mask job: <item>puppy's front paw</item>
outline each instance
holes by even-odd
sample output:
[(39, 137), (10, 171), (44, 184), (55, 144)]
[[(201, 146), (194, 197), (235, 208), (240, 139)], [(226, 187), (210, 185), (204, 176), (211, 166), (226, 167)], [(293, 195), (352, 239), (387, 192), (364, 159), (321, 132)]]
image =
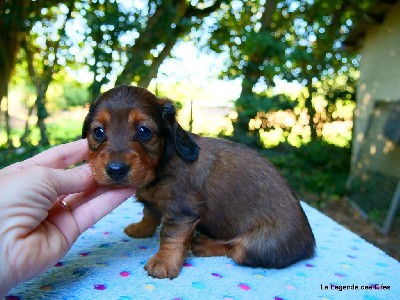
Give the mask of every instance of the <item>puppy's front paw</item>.
[[(179, 274), (182, 263), (177, 262), (174, 258), (172, 254), (168, 252), (164, 254), (162, 253), (158, 253), (148, 260), (145, 266), (145, 269), (151, 277), (162, 279), (165, 278), (169, 278), (171, 279), (176, 278)], [(171, 255), (169, 258), (169, 254)]]
[(142, 223), (144, 222), (138, 222), (140, 223), (135, 223), (131, 224), (125, 228), (124, 232), (129, 236), (135, 238), (144, 238), (151, 237), (154, 235), (155, 231), (154, 227), (146, 226), (147, 225)]

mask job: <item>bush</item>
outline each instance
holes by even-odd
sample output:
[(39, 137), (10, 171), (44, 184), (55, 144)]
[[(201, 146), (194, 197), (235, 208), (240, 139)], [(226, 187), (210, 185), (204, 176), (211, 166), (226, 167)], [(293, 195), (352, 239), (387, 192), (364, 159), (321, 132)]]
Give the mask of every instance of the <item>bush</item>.
[(0, 147), (0, 169), (1, 169), (13, 163), (21, 161), (29, 158), (47, 149), (49, 147), (45, 147), (30, 145), (26, 145), (26, 146), (15, 148), (4, 147), (4, 146)]
[(73, 107), (82, 107), (87, 103), (89, 102), (89, 93), (88, 88), (82, 85), (81, 83), (77, 82), (66, 82), (63, 86), (63, 95), (64, 101), (61, 102), (63, 103), (59, 103), (60, 108), (64, 110)]
[(351, 152), (349, 148), (344, 148), (336, 146), (320, 140), (317, 140), (296, 148), (289, 146), (285, 147), (285, 151), (282, 151), (282, 146), (263, 151), (266, 156), (274, 165), (278, 167), (289, 182), (295, 189), (300, 197), (306, 200), (309, 194), (317, 194), (319, 203), (329, 199), (341, 197), (345, 194), (346, 190), (345, 184), (349, 173)]

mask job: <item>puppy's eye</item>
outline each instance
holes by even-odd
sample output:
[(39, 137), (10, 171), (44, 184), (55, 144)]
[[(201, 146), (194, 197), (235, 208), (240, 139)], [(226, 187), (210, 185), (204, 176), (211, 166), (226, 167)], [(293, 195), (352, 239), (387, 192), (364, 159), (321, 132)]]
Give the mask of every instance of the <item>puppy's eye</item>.
[(94, 128), (93, 131), (93, 136), (96, 141), (99, 142), (103, 141), (105, 137), (105, 132), (103, 128), (99, 126), (99, 127)]
[(148, 128), (144, 126), (140, 126), (137, 131), (137, 135), (136, 133), (138, 139), (141, 140), (145, 141), (150, 139), (152, 134), (152, 131)]

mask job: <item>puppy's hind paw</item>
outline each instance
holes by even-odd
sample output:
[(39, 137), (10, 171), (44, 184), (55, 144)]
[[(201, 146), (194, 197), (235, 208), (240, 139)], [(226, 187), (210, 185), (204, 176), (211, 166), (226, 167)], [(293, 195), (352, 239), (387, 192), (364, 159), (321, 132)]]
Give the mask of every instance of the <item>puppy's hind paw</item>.
[(204, 235), (200, 235), (195, 237), (194, 237), (191, 244), (191, 250), (195, 256), (206, 257), (211, 256), (213, 256), (208, 253), (210, 252), (209, 250), (211, 242), (211, 239), (210, 239)]
[(124, 232), (129, 236), (135, 238), (146, 238), (151, 237), (154, 235), (155, 231), (155, 229), (151, 227), (147, 226), (141, 222), (137, 223), (135, 223), (131, 224), (125, 228)]
[(200, 235), (195, 237), (194, 237), (192, 241), (191, 248), (192, 251), (195, 256), (205, 257), (214, 256), (223, 256), (226, 255), (227, 257), (231, 249), (231, 246), (223, 241), (219, 241), (213, 240), (204, 235)]

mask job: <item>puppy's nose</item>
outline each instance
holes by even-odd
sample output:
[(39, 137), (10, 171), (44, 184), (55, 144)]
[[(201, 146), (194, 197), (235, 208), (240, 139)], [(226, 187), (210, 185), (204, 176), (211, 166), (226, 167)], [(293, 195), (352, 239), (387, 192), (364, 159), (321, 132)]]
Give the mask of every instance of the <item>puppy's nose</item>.
[(114, 179), (115, 180), (121, 179), (126, 176), (130, 168), (129, 166), (121, 162), (111, 162), (106, 165), (106, 172), (110, 178)]

